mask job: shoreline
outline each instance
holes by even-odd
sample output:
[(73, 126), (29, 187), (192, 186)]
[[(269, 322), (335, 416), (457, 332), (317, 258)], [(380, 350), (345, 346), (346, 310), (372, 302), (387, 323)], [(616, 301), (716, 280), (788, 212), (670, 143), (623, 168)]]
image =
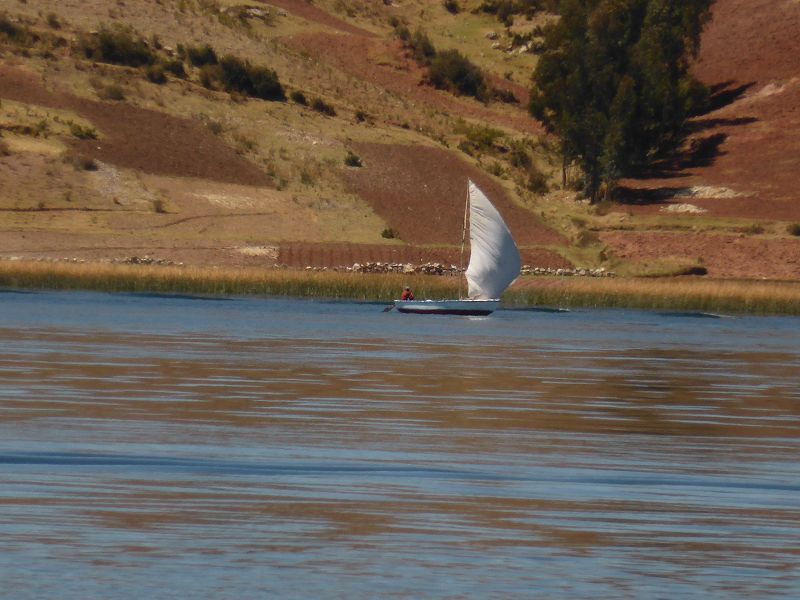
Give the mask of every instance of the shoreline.
[[(75, 290), (109, 292), (176, 293), (218, 296), (284, 296), (392, 303), (404, 285), (411, 285), (418, 298), (450, 298), (459, 296), (459, 278), (433, 275), (373, 274), (254, 268), (235, 268), (113, 264), (105, 263), (46, 263), (22, 261), (1, 262), (0, 267), (0, 289)], [(789, 281), (708, 279), (694, 277), (650, 278), (590, 278), (535, 276), (523, 276), (503, 295), (503, 305), (510, 308), (616, 308), (760, 315), (800, 315), (800, 282)]]

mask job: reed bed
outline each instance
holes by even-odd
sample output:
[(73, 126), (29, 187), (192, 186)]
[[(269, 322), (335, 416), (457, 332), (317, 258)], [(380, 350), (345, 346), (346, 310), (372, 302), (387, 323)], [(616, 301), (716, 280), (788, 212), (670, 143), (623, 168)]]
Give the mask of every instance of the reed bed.
[(504, 297), (504, 304), (514, 306), (528, 306), (630, 308), (653, 310), (688, 311), (739, 314), (773, 314), (800, 315), (800, 282), (701, 279), (692, 277), (677, 277), (666, 279), (636, 278), (626, 279), (596, 279), (528, 280), (510, 290)]
[[(374, 274), (280, 270), (134, 265), (19, 262), (0, 261), (0, 287), (61, 290), (89, 290), (111, 292), (166, 293), (233, 296), (242, 295), (281, 296), (387, 302), (398, 297), (403, 285), (410, 285), (418, 298), (453, 298), (459, 295), (459, 278), (422, 275)], [(520, 279), (504, 296), (504, 305), (514, 307), (592, 307), (749, 314), (779, 314), (800, 315), (800, 282), (711, 280), (695, 278), (643, 279), (534, 277)]]
[(453, 277), (438, 277), (419, 275), (383, 274), (379, 275), (341, 272), (325, 272), (244, 268), (222, 268), (108, 264), (104, 263), (45, 263), (18, 261), (12, 262), (0, 262), (0, 287), (60, 290), (89, 290), (109, 292), (175, 293), (205, 295), (254, 295), (302, 297), (335, 299), (342, 298), (365, 301), (389, 301), (398, 297), (404, 285), (411, 285), (418, 297), (439, 298), (451, 297), (458, 294), (458, 279)]

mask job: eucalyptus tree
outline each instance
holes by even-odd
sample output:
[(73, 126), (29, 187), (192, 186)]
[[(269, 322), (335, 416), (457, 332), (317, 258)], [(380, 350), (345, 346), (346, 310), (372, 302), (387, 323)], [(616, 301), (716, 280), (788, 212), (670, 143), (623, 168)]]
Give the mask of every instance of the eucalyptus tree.
[(576, 161), (582, 169), (584, 192), (595, 201), (603, 186), (609, 194), (618, 180), (677, 146), (687, 118), (704, 103), (708, 91), (690, 73), (691, 62), (697, 53), (703, 28), (710, 15), (711, 0), (561, 0), (560, 18), (545, 30), (544, 51), (534, 72), (530, 112), (560, 138), (564, 167)]

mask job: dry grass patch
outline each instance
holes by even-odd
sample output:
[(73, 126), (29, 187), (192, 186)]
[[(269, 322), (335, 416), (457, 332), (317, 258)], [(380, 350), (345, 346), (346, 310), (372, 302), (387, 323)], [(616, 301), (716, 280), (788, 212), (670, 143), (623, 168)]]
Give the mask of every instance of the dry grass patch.
[(528, 279), (518, 282), (505, 296), (507, 303), (518, 306), (544, 305), (561, 307), (630, 308), (653, 310), (688, 311), (740, 314), (781, 314), (800, 315), (800, 283), (734, 280), (711, 280), (688, 278), (664, 279), (598, 279), (580, 278), (555, 280), (543, 279)]
[(393, 274), (379, 276), (349, 273), (251, 269), (209, 269), (205, 268), (137, 265), (46, 263), (17, 261), (1, 261), (0, 266), (0, 286), (12, 288), (94, 290), (108, 292), (159, 292), (219, 295), (267, 295), (315, 298), (336, 298), (368, 301), (389, 301), (397, 297), (403, 285), (412, 285), (420, 297), (453, 297), (458, 288), (458, 279), (417, 275), (409, 276)]
[(644, 278), (667, 277), (671, 277), (685, 275), (707, 275), (707, 269), (700, 259), (692, 259), (680, 257), (668, 257), (647, 261), (633, 261), (620, 264), (617, 268), (617, 272), (621, 275), (628, 277), (640, 277)]
[(80, 117), (72, 111), (44, 107), (5, 99), (1, 99), (0, 104), (0, 132), (5, 132), (19, 136), (46, 140), (50, 138), (74, 139), (98, 139), (99, 134), (88, 120)]

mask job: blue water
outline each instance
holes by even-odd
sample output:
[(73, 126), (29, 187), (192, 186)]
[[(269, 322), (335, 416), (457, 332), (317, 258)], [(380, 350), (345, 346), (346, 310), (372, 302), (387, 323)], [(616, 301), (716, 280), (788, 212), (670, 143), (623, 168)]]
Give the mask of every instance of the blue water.
[(404, 316), (376, 304), (273, 299), (221, 299), (123, 294), (0, 292), (0, 598), (465, 598), (738, 598), (800, 596), (800, 390), (800, 319), (622, 311), (499, 311), (490, 317)]

